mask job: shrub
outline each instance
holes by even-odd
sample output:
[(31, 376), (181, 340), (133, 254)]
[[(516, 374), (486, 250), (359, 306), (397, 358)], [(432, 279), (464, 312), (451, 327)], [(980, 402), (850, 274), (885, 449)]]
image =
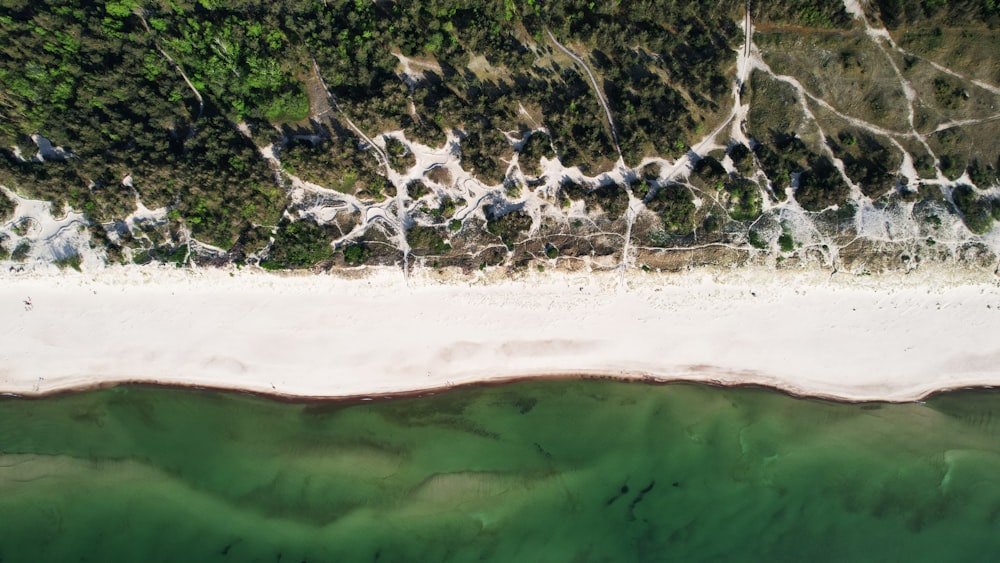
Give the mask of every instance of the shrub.
[(351, 243), (343, 249), (343, 253), (345, 261), (348, 265), (361, 265), (370, 257), (370, 250), (362, 244), (358, 243)]
[(693, 173), (707, 182), (715, 182), (724, 179), (727, 174), (725, 169), (719, 161), (711, 156), (707, 156), (698, 160), (694, 165), (692, 169)]
[(782, 252), (790, 252), (794, 250), (794, 241), (792, 237), (789, 233), (784, 233), (778, 237), (778, 241), (779, 247)]
[(730, 195), (730, 215), (734, 220), (741, 221), (749, 221), (755, 219), (760, 215), (761, 205), (761, 198), (758, 186), (755, 182), (744, 178), (738, 178), (730, 181), (725, 184), (725, 189)]
[(542, 157), (552, 159), (555, 155), (551, 148), (551, 140), (548, 135), (543, 132), (532, 132), (522, 147), (518, 160), (522, 170), (527, 175), (536, 175), (541, 173), (540, 162)]
[(720, 219), (714, 215), (708, 215), (703, 222), (703, 227), (706, 232), (710, 233), (714, 233), (720, 230), (722, 223)]
[(692, 219), (695, 209), (692, 193), (683, 186), (676, 184), (667, 184), (658, 190), (648, 205), (649, 209), (657, 213), (662, 220), (667, 231), (674, 234), (689, 234), (693, 229)]
[(964, 173), (967, 168), (967, 164), (963, 156), (952, 154), (944, 154), (940, 156), (940, 167), (943, 174), (948, 178), (952, 180), (956, 180)]
[(740, 173), (745, 175), (751, 172), (754, 164), (751, 151), (742, 143), (738, 143), (729, 148), (728, 153), (735, 167)]
[(851, 202), (846, 202), (838, 206), (837, 215), (839, 220), (844, 221), (853, 220), (855, 216), (857, 211), (857, 207)]
[(997, 171), (991, 166), (981, 166), (978, 160), (973, 160), (970, 164), (967, 169), (970, 178), (975, 185), (982, 189), (986, 189), (996, 185), (998, 180), (997, 175)]
[(464, 206), (466, 202), (463, 198), (457, 200), (446, 197), (441, 199), (440, 203), (438, 208), (430, 210), (429, 212), (431, 216), (438, 220), (451, 218), (460, 206)]
[(444, 254), (451, 250), (451, 246), (443, 238), (434, 227), (419, 225), (412, 227), (406, 234), (407, 242), (415, 253)]
[(308, 268), (333, 257), (333, 250), (331, 246), (332, 233), (310, 220), (303, 220), (292, 222), (284, 218), (279, 224), (277, 232), (274, 236), (274, 242), (269, 250), (266, 258), (261, 262), (261, 266), (267, 269)]
[(517, 239), (522, 232), (530, 228), (531, 223), (531, 219), (529, 215), (521, 209), (500, 216), (496, 216), (494, 207), (486, 207), (487, 227), (488, 232), (500, 238), (504, 245), (509, 249), (513, 249)]
[(399, 171), (403, 171), (407, 170), (416, 164), (415, 155), (400, 141), (394, 137), (385, 137), (385, 150), (388, 158), (393, 169)]
[(800, 175), (798, 187), (795, 192), (795, 198), (806, 211), (818, 212), (828, 207), (842, 203), (846, 200), (849, 194), (849, 189), (833, 164), (827, 157), (820, 157), (810, 169), (805, 171)]
[(406, 185), (407, 194), (413, 199), (418, 199), (429, 193), (429, 190), (425, 183), (419, 180), (414, 180)]
[(5, 221), (11, 218), (16, 207), (15, 202), (2, 192), (0, 192), (0, 222)]
[(962, 185), (955, 188), (952, 192), (952, 199), (956, 209), (960, 212), (962, 219), (969, 230), (976, 234), (985, 234), (993, 228), (993, 218), (990, 201), (980, 196), (971, 186)]
[(15, 248), (11, 254), (11, 259), (18, 262), (22, 262), (26, 260), (30, 251), (31, 246), (29, 242), (25, 241), (21, 241)]

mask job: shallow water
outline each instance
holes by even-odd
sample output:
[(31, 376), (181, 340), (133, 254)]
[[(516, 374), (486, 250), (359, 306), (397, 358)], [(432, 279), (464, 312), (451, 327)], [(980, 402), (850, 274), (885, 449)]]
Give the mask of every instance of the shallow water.
[(922, 405), (840, 404), (791, 398), (769, 390), (591, 381), (532, 381), (497, 387), (465, 388), (434, 396), (353, 404), (284, 403), (247, 395), (182, 389), (127, 387), (33, 400), (0, 399), (0, 561), (452, 561), (849, 560), (988, 560), (1000, 547), (1000, 392), (980, 391), (939, 396)]

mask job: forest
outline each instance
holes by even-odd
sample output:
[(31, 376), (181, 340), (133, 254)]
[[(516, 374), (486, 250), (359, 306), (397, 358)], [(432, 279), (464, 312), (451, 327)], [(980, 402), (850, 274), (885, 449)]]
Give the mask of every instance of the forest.
[[(762, 43), (780, 49), (787, 34), (852, 34), (861, 24), (836, 1), (530, 0), (523, 2), (363, 0), (112, 0), (107, 2), (7, 0), (0, 9), (0, 184), (22, 197), (52, 201), (55, 211), (72, 209), (85, 215), (93, 244), (106, 248), (107, 261), (174, 261), (209, 248), (213, 259), (283, 269), (398, 260), (398, 251), (425, 258), (471, 251), (450, 240), (464, 233), (469, 213), (482, 218), (479, 234), (514, 252), (534, 224), (524, 206), (527, 190), (537, 190), (565, 215), (577, 200), (603, 232), (617, 232), (631, 201), (639, 201), (657, 222), (641, 242), (654, 247), (688, 243), (702, 235), (751, 237), (749, 226), (791, 194), (804, 211), (815, 214), (848, 207), (856, 184), (864, 197), (882, 203), (919, 196), (900, 184), (898, 141), (819, 115), (826, 136), (803, 135), (802, 117), (789, 113), (798, 95), (757, 71), (736, 95), (752, 107), (744, 128), (750, 143), (717, 135), (723, 148), (699, 155), (693, 148), (731, 116), (744, 13), (750, 9)], [(997, 149), (949, 128), (928, 137), (937, 153), (914, 164), (978, 186), (947, 191), (945, 200), (974, 234), (990, 232), (999, 206), (985, 190), (996, 183)], [(878, 0), (867, 19), (912, 38), (964, 20), (995, 43), (1000, 10), (991, 0)], [(425, 180), (398, 186), (392, 181), (418, 164), (415, 155), (392, 132), (427, 147), (441, 147), (455, 138), (462, 168), (484, 186), (495, 187), (485, 206), (470, 209), (445, 169), (427, 170)], [(966, 84), (938, 75), (926, 79), (933, 112), (959, 118), (968, 106)], [(348, 202), (354, 210), (331, 219), (310, 215), (300, 196), (302, 185), (320, 186), (328, 199)], [(629, 170), (622, 181), (546, 178), (542, 163), (553, 159), (593, 179), (617, 166)], [(686, 159), (693, 164), (690, 177), (643, 176), (644, 161)], [(387, 215), (406, 214), (397, 227), (360, 228), (357, 215), (366, 205), (382, 205)], [(166, 212), (156, 224), (135, 225), (137, 204)], [(0, 221), (15, 213), (13, 200), (0, 192)], [(0, 241), (9, 258), (16, 240)], [(963, 147), (976, 145), (974, 158)]]

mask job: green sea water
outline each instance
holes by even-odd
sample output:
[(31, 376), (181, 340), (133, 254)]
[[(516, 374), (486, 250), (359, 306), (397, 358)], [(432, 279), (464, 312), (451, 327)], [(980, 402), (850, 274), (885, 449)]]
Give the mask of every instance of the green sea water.
[(34, 400), (0, 399), (0, 561), (615, 561), (988, 561), (1000, 555), (1000, 392), (980, 391), (942, 395), (922, 404), (843, 404), (797, 399), (769, 390), (569, 380), (457, 389), (436, 396), (345, 404), (280, 402), (250, 395), (183, 389), (124, 387)]

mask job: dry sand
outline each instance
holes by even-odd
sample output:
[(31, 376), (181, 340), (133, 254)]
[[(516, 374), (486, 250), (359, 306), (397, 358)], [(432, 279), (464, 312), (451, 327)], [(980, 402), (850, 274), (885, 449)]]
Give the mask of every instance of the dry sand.
[(411, 276), (407, 287), (399, 269), (367, 269), (351, 279), (329, 275), (282, 276), (256, 271), (116, 267), (89, 274), (51, 273), (5, 274), (0, 293), (0, 392), (31, 395), (124, 381), (201, 385), (307, 397), (343, 397), (405, 392), (516, 377), (558, 374), (586, 374), (767, 385), (795, 393), (851, 400), (916, 400), (935, 390), (974, 385), (1000, 385), (1000, 288), (993, 274), (934, 270), (870, 277), (752, 269), (666, 274), (629, 273), (627, 288), (618, 287), (618, 273), (531, 273), (515, 279), (425, 273)]

